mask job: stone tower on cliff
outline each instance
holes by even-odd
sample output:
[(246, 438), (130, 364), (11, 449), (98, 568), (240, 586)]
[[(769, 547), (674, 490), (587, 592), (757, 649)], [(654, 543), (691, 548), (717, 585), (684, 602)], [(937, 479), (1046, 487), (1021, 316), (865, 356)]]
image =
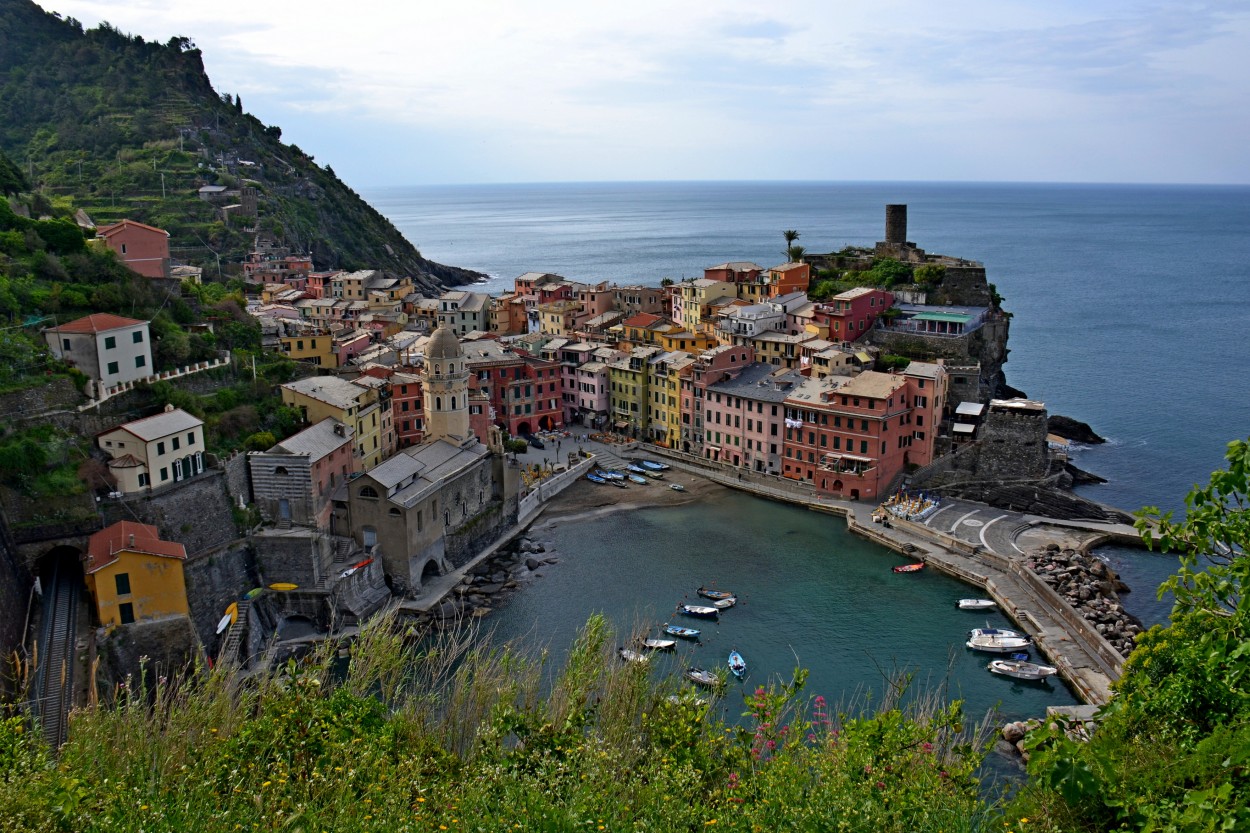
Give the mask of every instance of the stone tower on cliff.
[(458, 445), (462, 445), (474, 438), (469, 423), (469, 370), (459, 341), (455, 334), (445, 326), (440, 326), (434, 333), (426, 350), (423, 386), (425, 441), (443, 439)]

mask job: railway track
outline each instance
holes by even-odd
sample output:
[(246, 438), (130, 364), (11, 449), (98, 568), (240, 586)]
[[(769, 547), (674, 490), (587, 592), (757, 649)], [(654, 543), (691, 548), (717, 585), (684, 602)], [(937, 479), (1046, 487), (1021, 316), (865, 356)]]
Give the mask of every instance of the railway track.
[(51, 584), (45, 593), (46, 607), (38, 650), (38, 665), (36, 677), (36, 700), (41, 729), (47, 742), (55, 749), (63, 744), (67, 736), (68, 714), (73, 705), (77, 620), (81, 582), (73, 572), (58, 565), (53, 573)]

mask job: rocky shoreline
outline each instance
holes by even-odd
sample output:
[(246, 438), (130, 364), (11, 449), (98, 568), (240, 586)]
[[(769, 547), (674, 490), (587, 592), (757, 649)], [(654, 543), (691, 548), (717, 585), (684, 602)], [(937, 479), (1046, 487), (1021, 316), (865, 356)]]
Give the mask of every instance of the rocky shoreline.
[(1120, 602), (1119, 593), (1130, 591), (1110, 567), (1094, 556), (1051, 543), (1042, 551), (1027, 558), (1025, 565), (1063, 597), (1081, 616), (1092, 624), (1122, 656), (1127, 657), (1134, 647), (1135, 636), (1143, 631), (1142, 622), (1125, 610)]
[(542, 568), (559, 563), (558, 553), (548, 550), (548, 545), (520, 536), (466, 573), (461, 580), (444, 598), (440, 604), (416, 616), (417, 621), (438, 627), (469, 619), (476, 619), (487, 615), (506, 597), (531, 581), (542, 576)]

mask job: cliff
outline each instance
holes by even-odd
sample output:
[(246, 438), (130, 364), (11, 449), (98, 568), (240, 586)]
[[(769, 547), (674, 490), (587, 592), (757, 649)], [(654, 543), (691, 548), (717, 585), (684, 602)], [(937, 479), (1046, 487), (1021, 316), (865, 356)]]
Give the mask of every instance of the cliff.
[[(0, 0), (0, 146), (30, 182), (45, 210), (83, 209), (99, 225), (128, 217), (169, 230), (174, 256), (207, 267), (242, 258), (259, 233), (312, 255), (317, 269), (378, 268), (411, 276), (428, 291), (477, 280), (481, 274), (426, 260), (387, 220), (334, 174), (296, 146), (281, 142), (281, 128), (265, 125), (244, 110), (240, 98), (216, 93), (204, 70), (201, 53), (187, 37), (176, 36), (161, 44), (126, 35), (106, 24), (86, 31), (78, 21), (43, 11), (30, 0)], [(203, 185), (222, 185), (223, 199), (216, 203), (200, 199)]]

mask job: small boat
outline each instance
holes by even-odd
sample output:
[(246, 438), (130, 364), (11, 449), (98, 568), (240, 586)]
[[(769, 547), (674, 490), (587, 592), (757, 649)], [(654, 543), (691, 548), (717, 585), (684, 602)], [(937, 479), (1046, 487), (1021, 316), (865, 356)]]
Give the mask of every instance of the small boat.
[(999, 675), (1012, 677), (1016, 679), (1030, 681), (1041, 681), (1058, 673), (1058, 668), (1025, 661), (994, 659), (987, 666), (987, 670)]
[(286, 582), (281, 582), (277, 583), (269, 584), (269, 589), (280, 592), (288, 592), (298, 588), (298, 585)]
[(668, 635), (686, 639), (697, 640), (702, 632), (698, 630), (682, 626), (669, 624), (665, 626), (664, 631)]
[(655, 471), (663, 471), (671, 468), (669, 465), (649, 460), (638, 461), (642, 467), (648, 469)]
[(664, 479), (664, 473), (660, 471), (654, 470), (644, 470), (643, 474), (647, 477), (658, 480)]
[(608, 482), (594, 473), (589, 473), (586, 475), (586, 479), (593, 483), (603, 485)]
[(375, 560), (371, 557), (359, 562), (351, 566), (340, 574), (340, 578), (347, 578), (353, 575), (357, 572), (366, 567)]
[(597, 470), (597, 474), (605, 480), (614, 481), (624, 481), (625, 475), (617, 471), (601, 470)]
[(984, 610), (996, 608), (996, 604), (993, 600), (985, 599), (965, 598), (957, 601), (957, 605), (960, 609), (969, 610)]
[(627, 484), (624, 482), (623, 478), (619, 479), (613, 478), (609, 478), (605, 481), (609, 484), (619, 488), (629, 488)]
[(216, 633), (221, 634), (226, 628), (237, 620), (238, 612), (238, 603), (232, 602), (224, 609), (224, 614), (217, 627)]
[(720, 600), (734, 597), (735, 594), (731, 591), (725, 591), (708, 588), (700, 586), (696, 592), (698, 595), (711, 600)]
[(896, 566), (891, 569), (895, 573), (906, 573), (917, 572), (923, 569), (926, 565), (922, 562)]
[(696, 667), (691, 667), (686, 669), (683, 673), (686, 678), (698, 685), (713, 687), (719, 683), (719, 679), (714, 672), (704, 669)]
[(1031, 647), (1031, 640), (1026, 637), (1010, 637), (998, 635), (988, 635), (983, 634), (972, 636), (966, 643), (967, 647), (972, 649), (990, 653), (997, 653), (1004, 654), (1016, 652)]
[(627, 476), (628, 480), (636, 484), (642, 485), (646, 485), (649, 481), (645, 477), (632, 473)]
[(1023, 632), (1004, 628), (987, 627), (983, 628), (974, 628), (969, 631), (969, 636), (997, 636), (1013, 638), (1027, 638), (1027, 634)]
[(676, 483), (670, 483), (669, 488), (675, 491), (682, 492), (686, 491), (685, 487), (680, 484)]
[(746, 672), (746, 664), (744, 659), (738, 651), (732, 650), (728, 656), (728, 665), (730, 670), (738, 680), (742, 680)]
[(258, 587), (250, 590), (245, 593), (243, 599), (250, 600), (257, 598), (264, 592), (264, 588)]
[(681, 604), (678, 609), (681, 614), (698, 618), (716, 619), (719, 613), (718, 609), (714, 607), (685, 604)]
[(231, 623), (231, 614), (225, 614), (220, 620), (216, 629), (216, 634), (221, 635)]
[(644, 663), (648, 661), (648, 657), (646, 655), (628, 648), (621, 647), (618, 651), (620, 658), (629, 663)]
[(676, 644), (676, 639), (671, 639), (647, 638), (642, 641), (642, 647), (649, 650), (671, 650), (675, 648)]
[(635, 474), (642, 475), (646, 474), (648, 470), (643, 467), (632, 463), (627, 466), (627, 471)]
[(726, 598), (713, 601), (712, 605), (719, 610), (724, 610), (733, 607), (737, 602), (736, 596), (730, 596)]

